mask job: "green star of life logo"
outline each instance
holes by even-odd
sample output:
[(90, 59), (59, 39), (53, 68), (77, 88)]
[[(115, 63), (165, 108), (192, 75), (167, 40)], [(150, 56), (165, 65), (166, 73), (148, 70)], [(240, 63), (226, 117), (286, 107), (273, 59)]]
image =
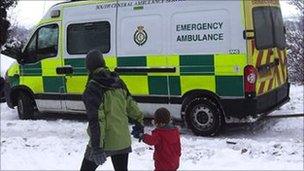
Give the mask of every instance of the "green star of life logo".
[(145, 44), (147, 42), (148, 36), (145, 30), (144, 31), (144, 26), (138, 26), (136, 31), (134, 35), (134, 41), (137, 45), (141, 46)]

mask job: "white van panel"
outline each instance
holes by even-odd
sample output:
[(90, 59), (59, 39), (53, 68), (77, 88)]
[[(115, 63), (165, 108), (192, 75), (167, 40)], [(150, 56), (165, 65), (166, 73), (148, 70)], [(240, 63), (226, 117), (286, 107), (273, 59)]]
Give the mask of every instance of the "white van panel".
[[(121, 24), (119, 40), (120, 53), (125, 54), (131, 54), (135, 55), (146, 54), (158, 54), (162, 53), (162, 49), (164, 40), (162, 34), (162, 16), (160, 15), (146, 15), (142, 16), (132, 16), (120, 19)], [(145, 42), (143, 45), (139, 45), (134, 41), (136, 34), (135, 36), (136, 31), (140, 31), (144, 32), (146, 32), (147, 36), (148, 37), (144, 37), (144, 35), (142, 35)]]
[(37, 107), (39, 111), (54, 110), (64, 110), (64, 108), (62, 106), (62, 101), (60, 100), (44, 100), (36, 99), (35, 101), (37, 105)]
[(182, 105), (174, 104), (156, 104), (142, 103), (138, 103), (140, 110), (144, 115), (147, 118), (153, 118), (154, 116), (154, 112), (158, 109), (162, 107), (168, 109), (172, 117), (173, 118), (177, 120), (181, 120), (182, 118), (180, 113)]
[[(203, 1), (181, 0), (179, 1), (163, 1), (146, 3), (142, 5), (142, 9), (136, 10), (134, 8), (139, 1), (123, 1), (126, 3), (131, 2), (134, 6), (120, 7), (118, 9), (118, 56), (127, 56), (157, 54), (214, 54), (223, 53), (227, 54), (233, 52), (246, 53), (246, 42), (243, 38), (242, 34), (245, 28), (242, 19), (243, 12), (242, 9), (242, 1)], [(148, 37), (147, 43), (142, 46), (136, 46), (133, 36), (138, 25), (148, 29), (155, 18), (148, 16), (159, 15), (163, 19), (154, 25), (153, 24), (153, 29), (161, 31), (155, 35), (154, 31), (150, 32), (146, 30)], [(221, 40), (211, 41), (178, 41), (178, 36), (191, 35), (201, 35), (199, 36), (207, 35), (221, 34)], [(216, 29), (188, 30), (177, 30), (178, 25), (197, 24), (200, 23), (220, 23), (221, 27)], [(152, 53), (138, 53), (142, 50), (149, 47), (158, 47), (158, 41), (152, 42), (150, 38), (156, 36), (158, 39), (159, 35), (162, 35), (162, 52), (156, 51), (152, 51)], [(134, 21), (132, 26), (127, 27), (128, 31), (122, 24), (125, 18), (133, 18)], [(127, 46), (129, 49), (125, 50)]]
[(192, 53), (196, 54), (202, 52), (209, 54), (220, 53), (225, 53), (229, 51), (230, 45), (230, 41), (231, 37), (229, 11), (223, 9), (221, 10), (192, 11), (180, 12), (176, 13), (172, 15), (171, 23), (171, 42), (172, 48), (175, 52), (179, 54)]

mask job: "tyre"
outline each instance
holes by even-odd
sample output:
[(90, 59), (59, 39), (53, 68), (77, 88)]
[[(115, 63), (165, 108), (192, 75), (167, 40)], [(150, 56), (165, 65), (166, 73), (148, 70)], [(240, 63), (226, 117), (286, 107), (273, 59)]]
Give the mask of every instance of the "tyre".
[(24, 92), (20, 92), (19, 94), (17, 106), (18, 114), (19, 118), (23, 120), (28, 119), (33, 119), (34, 117), (34, 107), (32, 98), (25, 93)]
[(208, 98), (203, 97), (199, 97), (190, 101), (187, 106), (185, 110), (186, 112), (186, 122), (188, 126), (192, 131), (195, 135), (202, 136), (214, 136), (220, 131), (223, 121), (222, 113), (220, 108), (219, 107), (215, 102)]

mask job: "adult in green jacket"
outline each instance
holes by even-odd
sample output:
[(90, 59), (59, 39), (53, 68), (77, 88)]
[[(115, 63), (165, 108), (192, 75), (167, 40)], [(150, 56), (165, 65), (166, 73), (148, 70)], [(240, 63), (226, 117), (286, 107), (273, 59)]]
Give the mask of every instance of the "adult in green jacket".
[(143, 132), (143, 128), (142, 124), (143, 120), (143, 116), (136, 103), (131, 96), (125, 84), (119, 77), (117, 73), (109, 71), (106, 65), (101, 52), (97, 50), (91, 50), (86, 57), (86, 66), (89, 73), (89, 79), (82, 97), (86, 108), (86, 112), (89, 124), (87, 132), (89, 133), (90, 140), (85, 153), (85, 156), (82, 163), (81, 170), (85, 171), (96, 170), (97, 167), (105, 162), (107, 157), (110, 156), (115, 170), (120, 171), (127, 170), (128, 162), (128, 155), (131, 151), (131, 139), (129, 129), (129, 119), (135, 120), (137, 126), (135, 128), (136, 132), (134, 137), (139, 137), (138, 134)]

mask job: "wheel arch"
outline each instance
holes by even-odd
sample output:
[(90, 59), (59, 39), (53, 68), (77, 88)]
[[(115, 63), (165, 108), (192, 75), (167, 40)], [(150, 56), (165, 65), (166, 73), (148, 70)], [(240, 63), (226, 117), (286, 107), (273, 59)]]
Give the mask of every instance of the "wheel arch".
[(20, 92), (24, 92), (25, 93), (29, 96), (30, 96), (33, 101), (33, 103), (36, 107), (36, 103), (34, 99), (35, 99), (34, 93), (28, 86), (22, 85), (18, 85), (20, 86), (16, 86), (12, 88), (10, 95), (11, 101), (13, 105), (13, 106), (17, 106), (18, 102), (18, 96)]

